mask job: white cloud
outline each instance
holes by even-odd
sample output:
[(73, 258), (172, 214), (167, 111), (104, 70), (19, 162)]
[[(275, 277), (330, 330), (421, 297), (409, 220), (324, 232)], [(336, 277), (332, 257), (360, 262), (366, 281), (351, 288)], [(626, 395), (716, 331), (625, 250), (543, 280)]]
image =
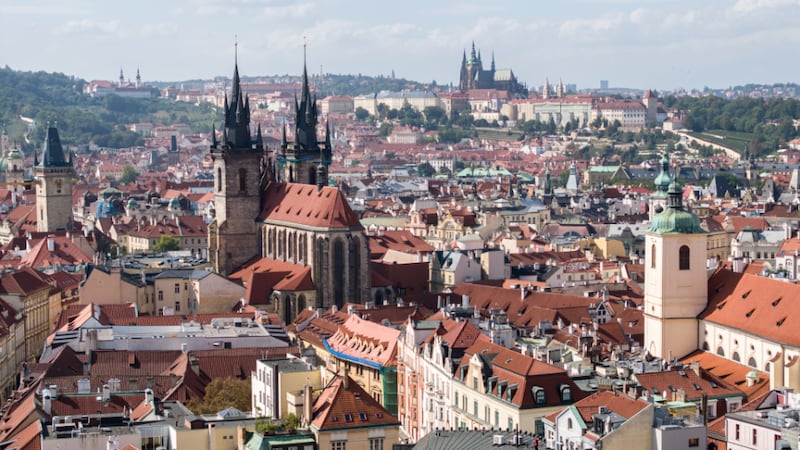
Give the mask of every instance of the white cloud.
[(621, 13), (603, 15), (595, 18), (587, 19), (580, 18), (576, 19), (569, 19), (563, 22), (559, 28), (559, 35), (562, 37), (575, 38), (583, 38), (589, 40), (596, 40), (598, 39), (605, 40), (618, 30), (626, 21), (625, 17)]
[(737, 0), (732, 9), (737, 13), (748, 13), (762, 9), (770, 9), (788, 6), (800, 6), (800, 0)]
[(315, 10), (315, 5), (312, 3), (298, 3), (294, 4), (275, 6), (268, 6), (263, 8), (263, 16), (269, 19), (286, 18), (296, 18), (305, 17)]
[(72, 20), (68, 21), (61, 26), (55, 29), (55, 34), (116, 34), (120, 32), (119, 20), (101, 21), (97, 21), (89, 19), (82, 19), (80, 20)]

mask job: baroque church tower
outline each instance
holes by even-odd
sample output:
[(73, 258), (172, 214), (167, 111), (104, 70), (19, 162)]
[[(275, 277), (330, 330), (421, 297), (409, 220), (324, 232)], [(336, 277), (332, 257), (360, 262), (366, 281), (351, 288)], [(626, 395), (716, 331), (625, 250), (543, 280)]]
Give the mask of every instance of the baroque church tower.
[(645, 248), (645, 289), (644, 302), (645, 348), (651, 355), (667, 359), (683, 357), (698, 348), (698, 315), (706, 308), (708, 300), (707, 275), (707, 238), (697, 216), (683, 209), (681, 187), (673, 181), (667, 190), (668, 200), (666, 208), (655, 216), (646, 235)]
[(325, 142), (319, 142), (317, 135), (318, 116), (316, 96), (311, 96), (306, 65), (304, 57), (302, 88), (300, 101), (295, 96), (295, 140), (291, 143), (287, 141), (285, 125), (283, 131), (280, 155), (278, 159), (283, 166), (283, 181), (293, 183), (316, 185), (320, 187), (328, 185), (328, 167), (331, 161), (332, 153), (330, 138), (330, 127), (326, 124)]
[(62, 147), (56, 126), (48, 126), (42, 153), (41, 160), (35, 154), (34, 171), (39, 183), (36, 188), (37, 216), (37, 232), (48, 232), (71, 229), (73, 220), (72, 207), (72, 181), (74, 173), (72, 154), (67, 158)]
[(241, 90), (238, 63), (236, 60), (230, 98), (226, 94), (224, 106), (224, 121), (221, 133), (221, 140), (217, 141), (216, 132), (212, 129), (212, 141), (210, 152), (213, 161), (215, 216), (209, 227), (209, 261), (216, 272), (226, 275), (259, 254), (258, 230), (256, 219), (261, 211), (263, 163), (265, 156), (260, 126), (256, 138), (252, 138), (250, 131), (250, 110), (249, 99)]

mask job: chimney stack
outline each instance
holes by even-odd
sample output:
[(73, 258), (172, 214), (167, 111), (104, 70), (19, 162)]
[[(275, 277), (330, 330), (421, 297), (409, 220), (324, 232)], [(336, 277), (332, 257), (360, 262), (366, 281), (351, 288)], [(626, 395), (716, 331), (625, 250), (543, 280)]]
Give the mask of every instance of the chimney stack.
[(311, 422), (312, 416), (312, 388), (310, 384), (306, 383), (303, 389), (303, 394), (304, 398), (303, 403), (303, 418), (307, 426)]

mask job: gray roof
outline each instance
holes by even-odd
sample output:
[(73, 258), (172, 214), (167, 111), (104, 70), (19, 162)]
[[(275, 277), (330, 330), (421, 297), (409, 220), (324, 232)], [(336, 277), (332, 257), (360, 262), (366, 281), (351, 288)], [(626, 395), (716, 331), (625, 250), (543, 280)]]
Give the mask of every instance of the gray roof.
[[(532, 434), (521, 432), (519, 434), (521, 441), (520, 445), (514, 445), (515, 432), (486, 430), (484, 431), (448, 431), (441, 430), (431, 432), (419, 440), (413, 448), (414, 450), (469, 450), (473, 449), (477, 450), (494, 449), (532, 448), (534, 437)], [(494, 444), (496, 437), (502, 436), (503, 445), (498, 445)], [(540, 443), (540, 448), (545, 448), (543, 439)]]
[(211, 272), (203, 270), (191, 269), (175, 269), (171, 270), (166, 270), (162, 272), (155, 277), (157, 279), (175, 278), (184, 279), (202, 279), (211, 274)]

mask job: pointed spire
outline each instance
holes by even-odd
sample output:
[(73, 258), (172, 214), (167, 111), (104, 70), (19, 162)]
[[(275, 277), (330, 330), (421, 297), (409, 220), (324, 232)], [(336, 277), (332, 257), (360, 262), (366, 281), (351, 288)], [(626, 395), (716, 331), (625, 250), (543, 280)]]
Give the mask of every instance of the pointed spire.
[(49, 125), (46, 134), (42, 154), (41, 167), (63, 167), (71, 165), (71, 159), (68, 161), (65, 156), (58, 132), (55, 124)]
[(257, 129), (256, 144), (257, 145), (263, 145), (263, 139), (261, 127), (260, 122)]
[(471, 56), (471, 60), (475, 61), (477, 59), (476, 55), (475, 44), (473, 39), (472, 43)]
[(491, 71), (494, 72), (495, 72), (496, 69), (494, 52), (492, 50), (491, 59)]
[(212, 147), (215, 148), (217, 147), (217, 143), (216, 134), (215, 125), (216, 124), (212, 123), (212, 131), (211, 135), (212, 141)]
[(287, 140), (286, 125), (285, 121), (284, 121), (282, 129), (282, 136), (281, 143), (281, 147), (285, 149), (287, 146)]

